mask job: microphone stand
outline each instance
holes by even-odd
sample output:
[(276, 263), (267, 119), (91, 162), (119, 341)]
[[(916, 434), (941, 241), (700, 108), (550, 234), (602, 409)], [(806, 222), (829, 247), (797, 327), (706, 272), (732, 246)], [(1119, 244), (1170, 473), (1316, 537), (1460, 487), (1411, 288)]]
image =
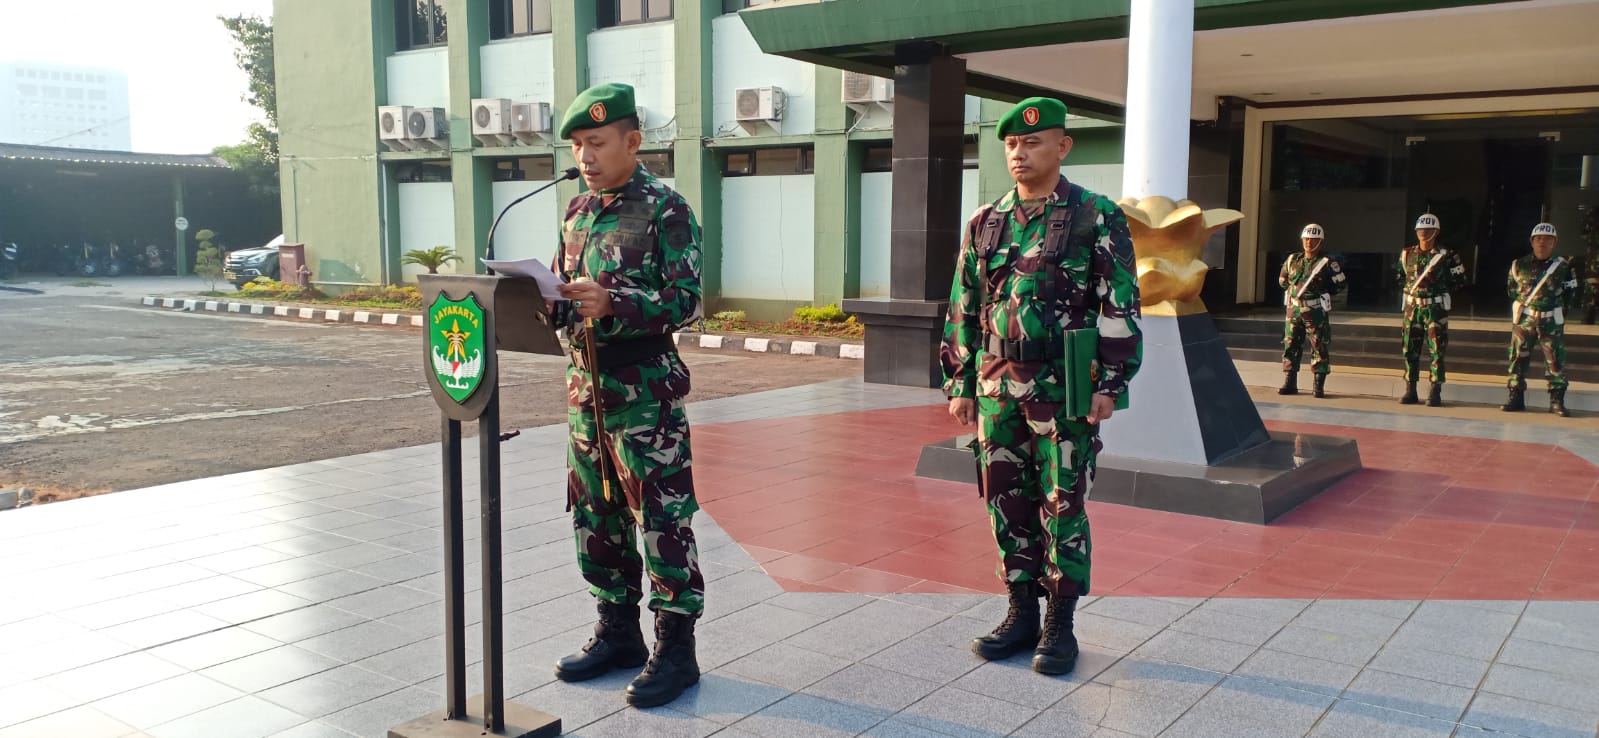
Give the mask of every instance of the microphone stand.
[[(562, 182), (578, 178), (581, 172), (575, 167), (570, 167), (563, 172), (561, 176), (527, 194), (520, 197), (510, 203), (500, 212), (491, 225), (488, 233), (484, 260), (494, 260), (494, 235), (500, 222), (511, 209), (522, 202)], [(486, 267), (486, 271), (488, 275), (496, 274), (491, 267)]]

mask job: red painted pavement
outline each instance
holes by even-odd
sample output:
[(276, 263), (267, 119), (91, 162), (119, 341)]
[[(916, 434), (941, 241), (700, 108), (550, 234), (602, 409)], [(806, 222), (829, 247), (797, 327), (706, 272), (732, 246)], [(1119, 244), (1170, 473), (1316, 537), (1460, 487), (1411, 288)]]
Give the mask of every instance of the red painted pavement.
[[(1094, 543), (1093, 593), (1102, 595), (1460, 599), (1599, 599), (1599, 468), (1561, 448), (1547, 445), (1299, 423), (1268, 422), (1272, 430), (1355, 437), (1366, 468), (1266, 527), (1101, 503), (1088, 503)], [(913, 477), (920, 446), (958, 433), (942, 405), (694, 427), (696, 485), (702, 506), (785, 588), (796, 591), (903, 592), (1002, 592), (995, 570), (998, 559), (987, 517), (974, 486)]]

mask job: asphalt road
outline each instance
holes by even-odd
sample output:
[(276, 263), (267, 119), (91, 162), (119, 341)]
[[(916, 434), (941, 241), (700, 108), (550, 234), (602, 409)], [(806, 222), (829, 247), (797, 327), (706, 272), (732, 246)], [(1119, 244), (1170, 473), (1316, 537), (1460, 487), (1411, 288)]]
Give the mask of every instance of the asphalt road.
[[(70, 492), (128, 489), (437, 441), (438, 414), (422, 374), (419, 329), (321, 324), (143, 308), (137, 305), (140, 286), (120, 282), (108, 287), (73, 287), (65, 283), (24, 285), (44, 291), (38, 295), (0, 291), (0, 488), (20, 484)], [(685, 351), (694, 379), (692, 401), (858, 375), (859, 362), (815, 357), (698, 353)], [(564, 358), (504, 353), (501, 364), (503, 427), (509, 430), (565, 422)]]

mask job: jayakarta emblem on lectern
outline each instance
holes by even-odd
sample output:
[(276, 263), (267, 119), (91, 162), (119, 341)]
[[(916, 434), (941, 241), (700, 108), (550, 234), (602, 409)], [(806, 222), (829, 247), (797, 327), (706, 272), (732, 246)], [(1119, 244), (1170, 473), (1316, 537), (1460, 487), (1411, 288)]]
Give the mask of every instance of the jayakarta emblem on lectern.
[(482, 307), (471, 294), (461, 301), (450, 300), (441, 292), (428, 310), (427, 328), (433, 368), (438, 382), (448, 395), (458, 403), (463, 403), (480, 385), (484, 368), (484, 317)]

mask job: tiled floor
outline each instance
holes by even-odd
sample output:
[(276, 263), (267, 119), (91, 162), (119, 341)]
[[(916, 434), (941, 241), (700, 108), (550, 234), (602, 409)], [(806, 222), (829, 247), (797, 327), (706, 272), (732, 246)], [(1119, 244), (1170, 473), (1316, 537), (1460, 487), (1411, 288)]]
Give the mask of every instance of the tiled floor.
[[(953, 589), (991, 587), (982, 513), (970, 488), (905, 479), (910, 460), (894, 449), (948, 433), (928, 393), (842, 382), (692, 405), (706, 513), (696, 521), (710, 605), (698, 628), (703, 682), (667, 709), (626, 709), (619, 693), (630, 673), (576, 685), (554, 682), (549, 665), (584, 641), (594, 612), (572, 560), (562, 489), (562, 429), (533, 429), (504, 446), (507, 694), (562, 717), (570, 736), (1203, 736), (1595, 736), (1599, 725), (1599, 603), (1589, 590), (1556, 591), (1549, 584), (1593, 582), (1592, 466), (1599, 449), (1593, 438), (1493, 424), (1442, 427), (1408, 416), (1262, 406), (1275, 427), (1359, 434), (1370, 470), (1278, 525), (1258, 528), (1096, 505), (1097, 592), (1142, 593), (1084, 599), (1076, 623), (1085, 651), (1075, 674), (1055, 680), (1028, 671), (1025, 659), (986, 664), (965, 647), (1002, 616), (1002, 599)], [(388, 726), (440, 707), (442, 663), (437, 449), (401, 449), (0, 513), (0, 738), (150, 736), (329, 738), (383, 735)], [(1532, 486), (1498, 470), (1508, 463), (1550, 475)], [(1448, 558), (1434, 581), (1401, 575), (1439, 569), (1393, 568)], [(1493, 589), (1466, 600), (1457, 579)], [(1215, 589), (1189, 597), (1176, 589), (1198, 582)], [(1587, 472), (1588, 490), (1571, 491)]]
[[(1148, 596), (1499, 599), (1599, 599), (1599, 466), (1555, 445), (1277, 420), (1269, 423), (1273, 430), (1358, 438), (1365, 468), (1267, 528), (1090, 502), (1094, 541), (1094, 590), (1101, 593)], [(696, 430), (697, 468), (707, 511), (786, 588), (797, 591), (1000, 592), (990, 523), (971, 486), (919, 478), (912, 475), (920, 446), (958, 432), (940, 405), (832, 415), (745, 421)]]

